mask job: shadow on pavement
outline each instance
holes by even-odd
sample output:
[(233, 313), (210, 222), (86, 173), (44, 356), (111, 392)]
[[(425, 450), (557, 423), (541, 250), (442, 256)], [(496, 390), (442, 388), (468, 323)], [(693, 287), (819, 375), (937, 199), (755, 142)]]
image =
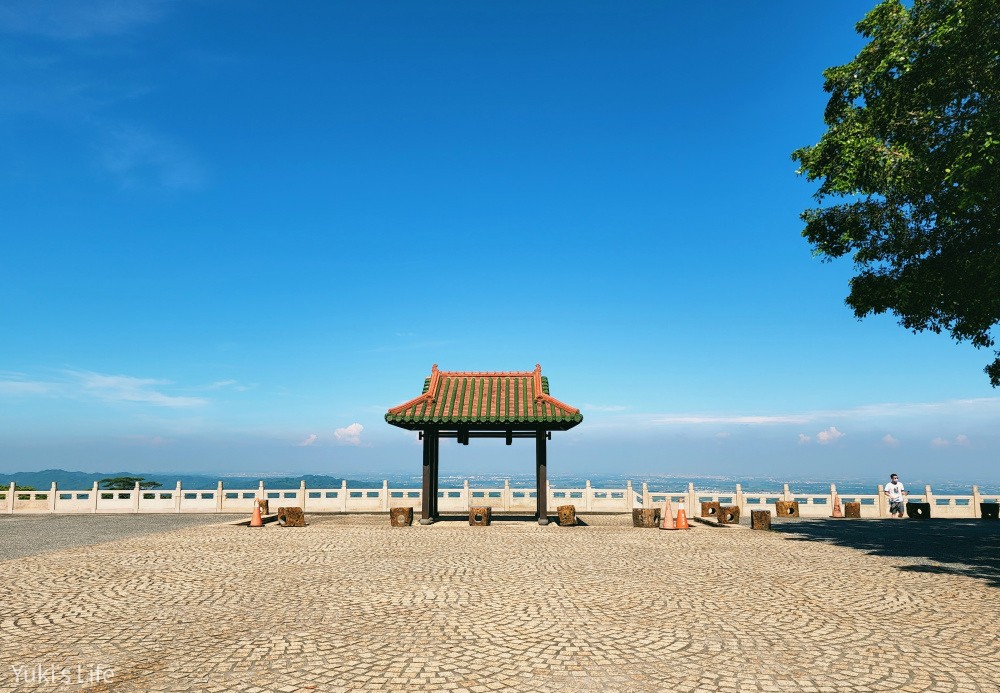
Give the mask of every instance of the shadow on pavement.
[(984, 580), (995, 587), (1000, 587), (1000, 522), (979, 520), (932, 519), (928, 520), (830, 520), (784, 522), (772, 526), (774, 531), (784, 534), (789, 540), (804, 541), (821, 541), (860, 550), (869, 554), (913, 560), (912, 564), (899, 566), (900, 570), (910, 572), (957, 574)]

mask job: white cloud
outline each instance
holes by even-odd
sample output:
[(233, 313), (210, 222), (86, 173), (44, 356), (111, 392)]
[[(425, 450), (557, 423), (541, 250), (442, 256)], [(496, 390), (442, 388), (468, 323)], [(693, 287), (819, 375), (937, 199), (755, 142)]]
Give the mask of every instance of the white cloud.
[(890, 434), (886, 434), (881, 440), (883, 445), (887, 447), (897, 447), (900, 445), (900, 441)]
[(334, 437), (342, 444), (357, 446), (361, 445), (361, 437), (364, 427), (359, 423), (353, 423), (343, 428), (339, 428), (334, 431)]
[(238, 384), (236, 380), (227, 379), (225, 380), (216, 381), (208, 385), (206, 389), (215, 390)]
[(945, 447), (950, 445), (953, 443), (958, 446), (969, 447), (971, 442), (968, 436), (964, 434), (959, 434), (951, 441), (939, 436), (931, 440), (931, 446), (936, 447)]
[(106, 401), (118, 401), (144, 403), (165, 407), (178, 408), (204, 406), (208, 400), (197, 397), (168, 395), (162, 392), (156, 386), (169, 385), (170, 381), (118, 375), (108, 375), (84, 371), (67, 371), (68, 374), (78, 379), (82, 393)]
[(652, 423), (657, 424), (749, 424), (753, 425), (772, 424), (803, 423), (808, 422), (810, 418), (804, 415), (683, 415), (679, 416), (662, 416), (653, 419)]
[(860, 405), (852, 408), (829, 410), (813, 410), (795, 413), (769, 414), (682, 414), (652, 415), (652, 419), (645, 419), (644, 422), (662, 425), (705, 424), (746, 424), (750, 425), (799, 424), (832, 419), (864, 419), (930, 416), (938, 418), (949, 416), (985, 416), (1000, 412), (1000, 397), (993, 397), (921, 403), (881, 403)]
[(101, 162), (106, 169), (117, 177), (123, 186), (131, 188), (151, 185), (183, 190), (199, 190), (204, 188), (207, 182), (207, 176), (203, 166), (183, 145), (147, 128), (132, 126), (119, 126), (107, 133), (107, 141), (101, 150)]
[(295, 446), (300, 447), (305, 447), (313, 445), (318, 439), (318, 436), (315, 434), (310, 434), (307, 438), (300, 442), (294, 444)]
[(811, 436), (799, 433), (798, 438), (798, 444), (802, 445), (811, 443), (812, 439)]
[(15, 377), (7, 376), (11, 379), (6, 379), (0, 380), (0, 395), (39, 395), (49, 393), (52, 389), (52, 384), (44, 382), (25, 380)]
[(158, 435), (153, 436), (139, 435), (133, 435), (131, 436), (126, 436), (122, 439), (128, 443), (136, 445), (145, 446), (157, 447), (169, 444), (171, 441), (168, 439)]
[(41, 36), (46, 38), (75, 40), (126, 33), (139, 26), (155, 21), (161, 17), (166, 4), (160, 0), (131, 0), (124, 2), (117, 0), (6, 0), (0, 7), (0, 32)]
[(840, 431), (836, 427), (832, 426), (827, 429), (816, 434), (816, 438), (817, 442), (822, 445), (833, 443), (845, 435), (844, 433)]
[(20, 374), (0, 373), (0, 396), (42, 395), (66, 399), (95, 399), (111, 402), (130, 402), (170, 408), (191, 408), (205, 406), (209, 400), (200, 397), (168, 393), (172, 382), (168, 380), (120, 375), (111, 375), (88, 371), (63, 370), (60, 376), (47, 380), (30, 379)]

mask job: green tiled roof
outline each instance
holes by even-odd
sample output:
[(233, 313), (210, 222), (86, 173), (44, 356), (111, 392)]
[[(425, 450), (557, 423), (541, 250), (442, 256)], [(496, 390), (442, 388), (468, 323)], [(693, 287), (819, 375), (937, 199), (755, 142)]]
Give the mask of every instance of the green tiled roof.
[(543, 377), (539, 365), (534, 371), (518, 372), (459, 372), (439, 371), (435, 364), (430, 378), (425, 379), (422, 395), (389, 410), (385, 417), (388, 423), (407, 428), (418, 428), (424, 425), (486, 426), (500, 428), (505, 426), (554, 424), (559, 428), (568, 428), (582, 421), (580, 411), (561, 402), (550, 395), (547, 378)]

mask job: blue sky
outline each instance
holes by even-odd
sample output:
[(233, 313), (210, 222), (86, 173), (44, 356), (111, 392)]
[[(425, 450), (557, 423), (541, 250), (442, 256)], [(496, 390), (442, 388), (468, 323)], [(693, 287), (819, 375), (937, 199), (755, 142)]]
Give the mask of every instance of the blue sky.
[[(909, 476), (997, 481), (999, 395), (981, 371), (990, 356), (937, 335), (910, 335), (887, 316), (858, 322), (844, 305), (851, 263), (820, 263), (799, 234), (813, 187), (795, 174), (790, 152), (822, 134), (822, 69), (850, 60), (863, 43), (853, 28), (872, 3), (455, 2), (305, 3), (14, 0), (0, 7), (0, 310), (0, 470), (66, 469), (340, 474), (417, 471), (420, 457), (412, 435), (384, 424), (384, 410), (417, 394), (433, 363), (447, 370), (529, 370), (540, 362), (556, 397), (583, 409), (584, 423), (551, 443), (550, 471), (774, 475), (800, 478)], [(531, 449), (483, 443), (444, 447), (442, 471), (532, 471)]]

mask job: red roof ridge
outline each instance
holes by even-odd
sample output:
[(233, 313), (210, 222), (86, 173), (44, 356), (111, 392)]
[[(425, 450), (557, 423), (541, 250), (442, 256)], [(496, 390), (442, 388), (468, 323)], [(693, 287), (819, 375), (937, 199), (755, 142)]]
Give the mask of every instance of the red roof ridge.
[(580, 413), (579, 409), (570, 406), (551, 396), (543, 393), (540, 398), (538, 398), (550, 403), (554, 406), (565, 410), (572, 413)]
[(521, 377), (529, 377), (533, 375), (534, 371), (437, 371), (444, 376), (477, 377), (516, 376)]

